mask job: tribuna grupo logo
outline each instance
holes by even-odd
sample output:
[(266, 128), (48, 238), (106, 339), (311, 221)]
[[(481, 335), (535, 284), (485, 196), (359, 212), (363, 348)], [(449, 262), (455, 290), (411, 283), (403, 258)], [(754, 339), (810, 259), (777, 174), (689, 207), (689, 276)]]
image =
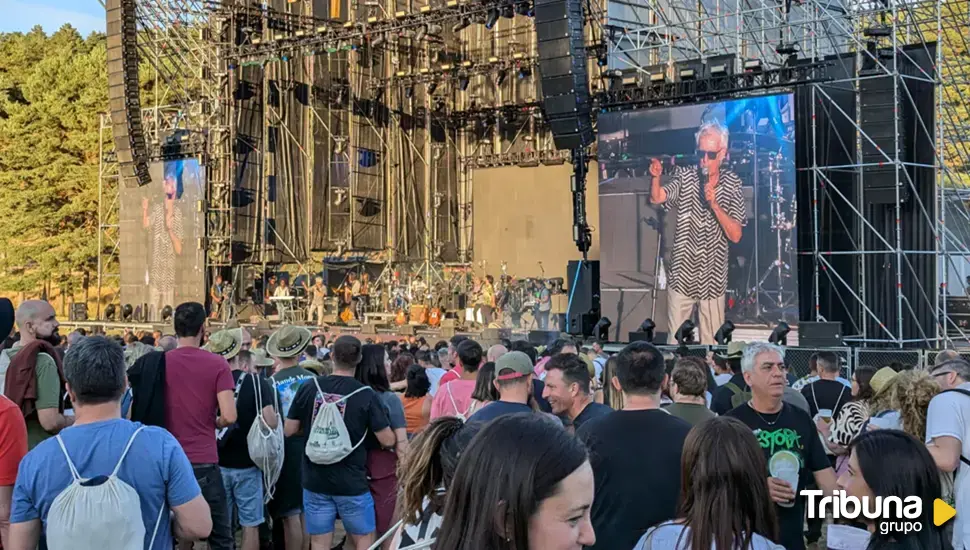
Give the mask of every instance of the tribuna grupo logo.
[(803, 490), (799, 493), (807, 499), (808, 519), (818, 519), (828, 517), (836, 519), (848, 519), (866, 523), (875, 522), (881, 534), (918, 532), (922, 530), (923, 500), (916, 496), (902, 497), (892, 496), (888, 497), (860, 498), (846, 495), (845, 491), (840, 490), (826, 497), (824, 491), (817, 490)]

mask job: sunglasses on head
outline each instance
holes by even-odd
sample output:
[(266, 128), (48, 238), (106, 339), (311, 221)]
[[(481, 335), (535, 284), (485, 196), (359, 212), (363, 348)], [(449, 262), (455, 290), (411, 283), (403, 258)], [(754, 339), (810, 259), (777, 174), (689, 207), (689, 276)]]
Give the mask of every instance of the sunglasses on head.
[(709, 160), (715, 160), (719, 154), (719, 151), (708, 151), (698, 150), (697, 155), (702, 158), (705, 156)]

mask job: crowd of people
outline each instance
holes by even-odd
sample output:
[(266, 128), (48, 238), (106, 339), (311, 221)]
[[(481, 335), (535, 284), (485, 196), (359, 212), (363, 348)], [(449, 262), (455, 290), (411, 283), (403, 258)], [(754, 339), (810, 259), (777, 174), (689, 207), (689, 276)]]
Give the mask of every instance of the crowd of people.
[[(712, 358), (672, 356), (645, 342), (634, 342), (610, 357), (599, 343), (562, 340), (540, 349), (521, 339), (488, 346), (459, 335), (436, 344), (417, 339), (379, 343), (287, 326), (256, 340), (242, 327), (208, 333), (204, 306), (187, 302), (174, 309), (174, 335), (151, 334), (110, 337), (73, 332), (62, 342), (54, 309), (44, 301), (26, 301), (14, 312), (9, 302), (0, 301), (0, 332), (19, 329), (0, 354), (0, 541), (6, 550), (188, 548), (203, 540), (213, 549), (327, 550), (352, 544), (355, 549), (522, 550), (647, 549), (962, 548), (970, 541), (970, 470), (961, 467), (970, 447), (970, 363), (953, 352), (942, 352), (929, 370), (857, 367), (847, 380), (838, 357), (823, 351), (812, 358), (811, 373), (798, 380), (789, 373), (783, 348), (766, 342), (734, 343)], [(860, 497), (921, 497), (921, 530), (905, 530), (884, 518), (807, 518), (805, 488)], [(956, 505), (956, 520), (941, 528), (931, 521), (936, 497)]]

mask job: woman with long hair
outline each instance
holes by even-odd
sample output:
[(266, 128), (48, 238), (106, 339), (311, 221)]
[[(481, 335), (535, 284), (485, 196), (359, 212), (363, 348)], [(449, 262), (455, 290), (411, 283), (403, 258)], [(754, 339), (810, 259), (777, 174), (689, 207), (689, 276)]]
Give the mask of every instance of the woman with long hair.
[[(899, 428), (920, 440), (925, 439), (926, 423), (926, 414), (929, 404), (933, 397), (941, 391), (940, 386), (933, 377), (923, 370), (904, 370), (896, 375), (890, 384), (873, 399), (871, 409), (872, 416), (876, 417), (891, 410), (899, 419)], [(874, 422), (869, 422), (877, 427), (883, 427)]]
[[(877, 390), (871, 385), (877, 370), (872, 366), (858, 366), (852, 374), (851, 394), (852, 400), (841, 407), (830, 424), (821, 418), (817, 419), (816, 425), (826, 446), (837, 456), (836, 471), (842, 473), (847, 468), (848, 446), (854, 438), (858, 435), (870, 417), (871, 402)], [(885, 371), (876, 381), (877, 387), (881, 388), (888, 381)]]
[(478, 369), (476, 380), (476, 384), (472, 394), (472, 402), (469, 410), (468, 417), (475, 412), (489, 403), (499, 400), (499, 395), (494, 383), (495, 377), (495, 362), (487, 362)]
[(577, 550), (596, 543), (590, 517), (594, 488), (593, 473), (588, 460), (585, 446), (544, 415), (520, 413), (500, 417), (484, 425), (464, 452), (446, 498), (442, 523), (435, 548), (441, 550)]
[(412, 440), (409, 454), (399, 463), (398, 474), (400, 486), (396, 515), (402, 521), (389, 547), (394, 550), (405, 548), (434, 539), (441, 524), (445, 495), (457, 468), (461, 452), (468, 439), (462, 436), (463, 422), (456, 417), (447, 416), (436, 419)]
[(424, 368), (419, 365), (412, 365), (408, 370), (406, 378), (407, 386), (405, 393), (399, 395), (403, 405), (407, 428), (407, 435), (410, 440), (429, 423), (432, 401), (429, 394), (431, 383)]
[(617, 359), (617, 355), (613, 355), (607, 359), (603, 374), (603, 403), (615, 410), (621, 410), (623, 407), (623, 402), (622, 393), (613, 387), (612, 380), (615, 375)]
[(782, 550), (781, 546), (771, 542), (777, 539), (778, 530), (775, 505), (771, 499), (764, 473), (768, 468), (763, 452), (751, 429), (737, 419), (722, 416), (710, 419), (695, 426), (685, 440), (682, 457), (680, 505), (678, 519), (661, 524), (647, 531), (637, 544), (634, 550), (685, 550), (689, 549), (746, 550)]
[(368, 433), (365, 440), (367, 452), (367, 472), (371, 494), (374, 500), (377, 531), (378, 537), (390, 527), (397, 498), (397, 482), (396, 471), (398, 459), (406, 453), (408, 445), (406, 418), (401, 400), (391, 390), (387, 377), (388, 357), (385, 349), (382, 345), (371, 344), (362, 346), (362, 359), (356, 368), (355, 377), (358, 381), (369, 387), (377, 394), (387, 413), (390, 425), (396, 436), (397, 441), (394, 449), (383, 449), (373, 434)]
[(848, 496), (872, 499), (876, 497), (896, 497), (903, 499), (915, 496), (922, 500), (922, 517), (911, 520), (922, 524), (922, 529), (903, 533), (894, 528), (900, 521), (886, 521), (865, 519), (870, 536), (866, 550), (902, 549), (923, 550), (940, 550), (951, 548), (941, 527), (935, 527), (933, 520), (933, 501), (942, 496), (939, 471), (932, 457), (924, 444), (910, 434), (897, 430), (875, 430), (860, 435), (850, 444), (849, 470), (838, 479), (838, 483)]
[(401, 352), (391, 365), (389, 375), (389, 380), (392, 384), (398, 382), (406, 380), (408, 369), (415, 364), (414, 357), (413, 355), (407, 352)]

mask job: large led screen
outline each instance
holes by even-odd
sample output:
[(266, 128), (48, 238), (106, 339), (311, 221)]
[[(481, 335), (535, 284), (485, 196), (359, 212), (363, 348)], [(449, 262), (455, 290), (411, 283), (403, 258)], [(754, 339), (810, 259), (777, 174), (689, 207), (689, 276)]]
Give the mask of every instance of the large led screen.
[(795, 215), (794, 95), (785, 94), (655, 109), (601, 114), (598, 119), (598, 137), (602, 309), (612, 323), (613, 337), (624, 340), (648, 318), (673, 344), (675, 333), (688, 318), (694, 322), (702, 343), (714, 343), (714, 336), (725, 320), (740, 324), (767, 324), (798, 320)]
[(121, 266), (121, 302), (143, 310), (142, 318), (151, 321), (160, 321), (162, 309), (166, 306), (174, 307), (185, 301), (204, 301), (204, 253), (199, 244), (204, 234), (204, 215), (200, 206), (204, 197), (204, 169), (195, 158), (154, 163), (151, 167), (152, 183), (138, 188), (121, 190), (120, 262)]

